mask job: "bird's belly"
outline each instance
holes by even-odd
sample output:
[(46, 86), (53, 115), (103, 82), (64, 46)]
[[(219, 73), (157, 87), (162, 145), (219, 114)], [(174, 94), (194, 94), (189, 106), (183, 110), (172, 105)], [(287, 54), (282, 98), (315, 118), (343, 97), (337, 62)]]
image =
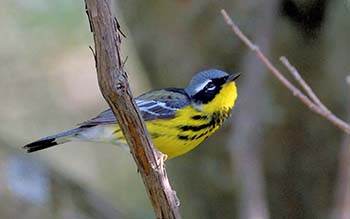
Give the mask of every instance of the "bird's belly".
[(167, 155), (169, 160), (170, 159), (179, 156), (188, 152), (195, 148), (197, 146), (208, 137), (212, 134), (207, 134), (207, 136), (192, 140), (189, 141), (181, 140), (175, 137), (171, 139), (164, 137), (154, 139), (154, 143), (158, 150)]
[[(203, 141), (215, 132), (219, 127), (219, 125), (215, 126), (211, 126), (194, 132), (189, 130), (183, 132), (179, 127), (183, 124), (187, 123), (179, 123), (178, 119), (171, 119), (169, 120), (146, 121), (146, 125), (155, 146), (158, 150), (167, 155), (169, 159), (179, 156), (188, 152), (193, 149), (197, 146)], [(99, 139), (99, 141), (107, 142), (120, 145), (121, 144), (126, 145), (126, 141), (118, 125), (114, 126), (113, 137), (106, 138), (105, 140)], [(104, 126), (108, 129), (111, 129), (111, 127)]]
[[(210, 136), (220, 127), (224, 119), (223, 115), (207, 116), (198, 115), (191, 108), (191, 111), (185, 110), (179, 115), (172, 119), (160, 120), (146, 121), (146, 125), (154, 144), (157, 149), (168, 156), (168, 159), (173, 158), (186, 153), (193, 149)], [(115, 124), (105, 124), (89, 128), (89, 131), (84, 132), (84, 134), (79, 136), (79, 140), (84, 140), (116, 144), (119, 145), (126, 145), (126, 141), (119, 126)], [(197, 116), (197, 120), (192, 118), (196, 118)]]
[(166, 128), (166, 127), (159, 126), (159, 121), (155, 124), (153, 123), (147, 124), (148, 130), (151, 130), (150, 133), (155, 146), (158, 150), (167, 155), (169, 159), (179, 156), (188, 152), (193, 149), (197, 146), (208, 137), (215, 132), (217, 128), (213, 129), (204, 129), (195, 133), (184, 133), (176, 127), (170, 127)]

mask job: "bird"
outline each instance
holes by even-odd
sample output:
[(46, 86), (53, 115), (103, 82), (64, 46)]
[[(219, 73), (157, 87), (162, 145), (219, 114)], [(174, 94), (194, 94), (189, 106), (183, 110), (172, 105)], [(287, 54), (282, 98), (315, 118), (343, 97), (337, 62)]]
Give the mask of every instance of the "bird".
[[(218, 130), (218, 129), (230, 115), (238, 95), (235, 81), (240, 75), (240, 73), (229, 74), (223, 71), (215, 69), (210, 69), (195, 74), (186, 88), (167, 88), (151, 90), (134, 99), (138, 107), (155, 146), (160, 151), (169, 159), (185, 154), (193, 149)], [(111, 109), (107, 109), (95, 117), (79, 124), (76, 128), (43, 138), (28, 144), (22, 147), (29, 153), (37, 151), (68, 142), (73, 141), (84, 141), (108, 143), (127, 146), (125, 138)]]

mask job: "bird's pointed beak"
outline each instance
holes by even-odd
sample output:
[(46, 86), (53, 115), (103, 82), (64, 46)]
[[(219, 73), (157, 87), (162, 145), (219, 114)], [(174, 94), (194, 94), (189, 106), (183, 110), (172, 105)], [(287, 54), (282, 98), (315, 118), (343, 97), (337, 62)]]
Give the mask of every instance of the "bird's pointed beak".
[(234, 73), (236, 74), (229, 75), (229, 76), (226, 81), (226, 83), (228, 83), (232, 81), (235, 81), (240, 75), (240, 73)]

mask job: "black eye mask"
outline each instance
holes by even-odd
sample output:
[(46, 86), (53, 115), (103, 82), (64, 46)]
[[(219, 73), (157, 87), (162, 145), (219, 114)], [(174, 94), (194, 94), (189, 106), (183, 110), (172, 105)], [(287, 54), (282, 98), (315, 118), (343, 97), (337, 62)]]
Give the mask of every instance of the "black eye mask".
[(205, 87), (195, 94), (192, 98), (193, 98), (195, 102), (200, 103), (206, 104), (207, 103), (214, 99), (216, 95), (217, 94), (219, 93), (222, 87), (222, 85), (226, 83), (228, 77), (224, 77), (220, 78), (212, 79)]

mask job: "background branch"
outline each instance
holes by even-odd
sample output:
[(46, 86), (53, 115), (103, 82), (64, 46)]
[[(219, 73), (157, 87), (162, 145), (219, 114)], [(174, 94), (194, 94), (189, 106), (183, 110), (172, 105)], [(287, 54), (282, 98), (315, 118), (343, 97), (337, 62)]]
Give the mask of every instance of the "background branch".
[[(297, 71), (288, 61), (285, 57), (281, 57), (282, 62), (288, 69), (297, 80), (297, 82), (305, 89), (306, 87), (307, 92), (311, 99), (301, 91), (294, 85), (285, 77), (281, 73), (271, 62), (261, 51), (258, 46), (251, 42), (248, 38), (239, 28), (233, 21), (231, 17), (227, 13), (225, 10), (220, 10), (226, 22), (231, 28), (234, 33), (253, 51), (255, 52), (257, 56), (266, 66), (274, 76), (281, 81), (283, 85), (287, 87), (293, 94), (293, 95), (297, 97), (307, 106), (313, 111), (317, 113), (328, 120), (343, 131), (348, 134), (350, 134), (350, 125), (344, 121), (340, 119), (326, 108), (319, 100), (310, 88), (297, 72)], [(312, 100), (315, 98), (316, 102)]]
[[(265, 74), (266, 69), (254, 53), (246, 52), (243, 57), (240, 72), (250, 72), (240, 79), (239, 84), (239, 94), (238, 107), (234, 109), (234, 116), (231, 122), (231, 128), (230, 133), (227, 137), (227, 144), (232, 166), (232, 175), (239, 189), (237, 189), (238, 197), (235, 203), (237, 206), (237, 214), (239, 219), (265, 219), (270, 218), (269, 205), (267, 200), (266, 183), (263, 161), (264, 148), (262, 143), (264, 140), (263, 136), (269, 119), (269, 92), (267, 84), (267, 80), (268, 74)], [(275, 34), (275, 29), (277, 13), (280, 4), (280, 0), (271, 0), (267, 2), (261, 2), (249, 9), (257, 15), (249, 20), (252, 28), (251, 35), (265, 53), (269, 54), (272, 50)], [(246, 41), (249, 45), (251, 42)]]
[(350, 217), (350, 175), (349, 167), (350, 161), (350, 136), (346, 135), (343, 140), (339, 154), (338, 158), (339, 162), (339, 166), (337, 176), (338, 177), (335, 189), (335, 199), (333, 209), (328, 218), (346, 219)]
[[(344, 135), (340, 150), (338, 153), (338, 165), (337, 182), (335, 187), (334, 200), (334, 205), (329, 218), (345, 219), (350, 218), (350, 173), (349, 169), (350, 163), (350, 135)], [(346, 100), (346, 112), (350, 112), (350, 96), (348, 96)], [(346, 78), (346, 82), (347, 82), (350, 89), (350, 78), (349, 74)], [(348, 114), (347, 118), (350, 119), (350, 114)]]
[(127, 79), (127, 75), (124, 70), (120, 52), (121, 38), (117, 21), (112, 15), (110, 0), (85, 0), (86, 6), (86, 11), (89, 19), (91, 30), (93, 33), (95, 45), (95, 57), (98, 79), (100, 88), (103, 95), (116, 117), (126, 139), (141, 175), (154, 209), (157, 218), (180, 218), (177, 199), (174, 192), (171, 188), (164, 168), (162, 164), (162, 158), (158, 153), (154, 147), (131, 93)]

